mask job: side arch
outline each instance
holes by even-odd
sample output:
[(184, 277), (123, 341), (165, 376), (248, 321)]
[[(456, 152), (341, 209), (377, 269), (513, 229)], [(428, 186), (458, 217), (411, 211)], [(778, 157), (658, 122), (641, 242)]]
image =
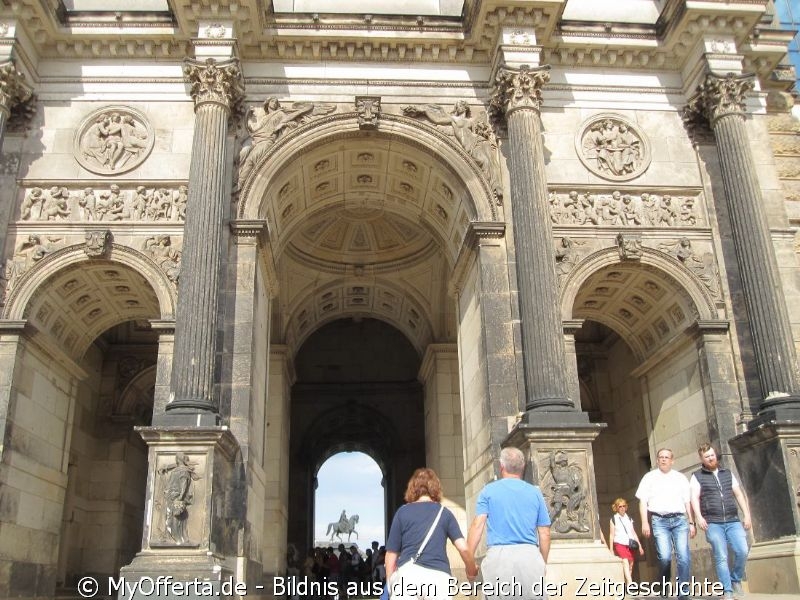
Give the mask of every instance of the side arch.
[[(662, 252), (648, 248), (642, 248), (642, 256), (638, 263), (646, 268), (653, 269), (673, 285), (675, 291), (689, 299), (697, 314), (697, 318), (703, 320), (716, 320), (720, 317), (717, 313), (716, 301), (710, 292), (696, 276), (676, 259)], [(560, 293), (560, 306), (563, 320), (574, 319), (575, 301), (582, 287), (592, 275), (608, 266), (631, 264), (620, 260), (618, 248), (614, 247), (600, 250), (591, 254), (578, 263), (565, 280)]]
[(2, 312), (2, 318), (8, 320), (22, 320), (26, 318), (30, 307), (30, 302), (46, 281), (56, 274), (70, 267), (85, 264), (97, 264), (101, 261), (108, 263), (115, 263), (128, 267), (143, 277), (151, 286), (158, 300), (161, 319), (173, 319), (175, 314), (176, 291), (172, 283), (154, 261), (142, 253), (130, 247), (118, 244), (112, 244), (106, 257), (101, 259), (91, 258), (85, 253), (83, 244), (75, 244), (55, 251), (47, 255), (33, 267), (21, 276), (10, 292)]

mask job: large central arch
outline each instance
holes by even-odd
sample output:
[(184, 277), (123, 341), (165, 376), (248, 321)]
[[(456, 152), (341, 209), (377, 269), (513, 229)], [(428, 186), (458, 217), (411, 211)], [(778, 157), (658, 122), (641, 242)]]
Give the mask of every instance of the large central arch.
[[(510, 297), (500, 209), (481, 169), (453, 137), (420, 121), (403, 116), (382, 114), (375, 129), (361, 129), (357, 113), (340, 113), (307, 122), (281, 136), (241, 184), (236, 216), (239, 223), (266, 223), (267, 235), (249, 251), (240, 246), (239, 268), (253, 260), (254, 285), (253, 329), (269, 333), (269, 345), (253, 338), (256, 348), (270, 356), (269, 386), (253, 395), (265, 397), (265, 409), (250, 411), (251, 423), (263, 413), (268, 427), (247, 426), (257, 458), (265, 448), (264, 488), (281, 490), (276, 500), (267, 499), (265, 572), (278, 569), (288, 541), (302, 550), (311, 541), (312, 475), (297, 480), (296, 454), (305, 451), (308, 464), (318, 464), (335, 448), (368, 448), (386, 470), (389, 519), (412, 468), (425, 465), (436, 468), (444, 483), (446, 500), (466, 527), (464, 440), (472, 427), (472, 474), (491, 469), (491, 447), (499, 446), (500, 424), (518, 411), (515, 393), (502, 401), (502, 416), (489, 406), (490, 388), (507, 395), (507, 380), (491, 388), (489, 370), (497, 367), (498, 377), (513, 372), (514, 353), (487, 343), (484, 298), (488, 293), (497, 304), (497, 316), (510, 324)], [(402, 384), (417, 388), (417, 406), (406, 415), (416, 415), (417, 451), (387, 458), (385, 444), (402, 447), (399, 422), (403, 413), (372, 413), (367, 399), (355, 403), (375, 418), (359, 421), (335, 410), (318, 414), (317, 428), (295, 419), (298, 389), (303, 389), (301, 420), (314, 413), (314, 386), (296, 387), (295, 355), (320, 331), (338, 322), (382, 321), (403, 336), (417, 358), (412, 380)], [(482, 255), (474, 230), (476, 225), (497, 222), (492, 234), (499, 260)], [(322, 427), (341, 421), (348, 435)], [(252, 369), (254, 389), (261, 389), (255, 359)], [(336, 391), (335, 378), (323, 381), (330, 395)], [(381, 434), (364, 434), (363, 428), (380, 425)], [(483, 356), (493, 352), (499, 356), (491, 365)], [(462, 355), (479, 365), (462, 366)], [(510, 331), (501, 330), (500, 339), (511, 340)], [(303, 507), (293, 508), (298, 498), (307, 498)], [(470, 413), (469, 424), (462, 417), (464, 409)], [(466, 407), (460, 390), (467, 390)], [(277, 421), (287, 430), (272, 428)]]

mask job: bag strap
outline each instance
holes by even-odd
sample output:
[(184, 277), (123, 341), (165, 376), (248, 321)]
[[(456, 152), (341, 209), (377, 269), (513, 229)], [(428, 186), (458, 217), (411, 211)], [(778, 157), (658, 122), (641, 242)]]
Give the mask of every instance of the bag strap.
[(423, 552), (435, 529), (439, 521), (443, 511), (444, 507), (440, 506), (438, 513), (414, 557), (411, 558), (411, 564), (416, 563), (420, 556)]
[(622, 526), (622, 527), (629, 539), (633, 539), (628, 532), (623, 520), (618, 514), (614, 516), (616, 517), (614, 518), (618, 518), (619, 522)]

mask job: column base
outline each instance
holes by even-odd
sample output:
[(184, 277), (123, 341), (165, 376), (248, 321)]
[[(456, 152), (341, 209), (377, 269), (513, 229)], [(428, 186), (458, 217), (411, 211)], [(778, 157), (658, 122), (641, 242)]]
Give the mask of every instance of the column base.
[(749, 431), (770, 423), (783, 422), (791, 422), (800, 423), (800, 396), (793, 395), (770, 398), (766, 398), (762, 403), (762, 408), (754, 418), (754, 419), (747, 424)]
[(590, 423), (588, 413), (573, 409), (560, 411), (533, 409), (527, 411), (522, 415), (521, 424), (533, 427), (560, 427), (569, 428), (577, 425), (584, 426)]
[[(595, 596), (602, 598), (619, 597), (613, 586), (622, 586), (624, 582), (624, 565), (621, 559), (612, 554), (608, 548), (599, 541), (581, 542), (556, 541), (552, 544), (547, 566), (546, 581), (551, 585), (549, 597), (574, 598)], [(593, 589), (603, 591), (603, 593), (593, 592)], [(551, 586), (558, 586), (557, 590)]]
[(755, 543), (751, 548), (746, 569), (749, 592), (761, 593), (800, 594), (800, 537), (792, 537), (766, 542)]
[(131, 564), (120, 569), (119, 587), (116, 597), (121, 600), (143, 600), (155, 597), (168, 599), (179, 598), (191, 600), (212, 597), (232, 598), (241, 596), (246, 587), (235, 581), (233, 569), (228, 566), (223, 558), (204, 551), (193, 553), (141, 553), (135, 557)]
[(221, 422), (221, 418), (219, 414), (211, 411), (199, 410), (195, 408), (168, 408), (164, 414), (158, 415), (154, 415), (153, 422), (153, 426), (174, 427), (210, 427), (219, 426)]

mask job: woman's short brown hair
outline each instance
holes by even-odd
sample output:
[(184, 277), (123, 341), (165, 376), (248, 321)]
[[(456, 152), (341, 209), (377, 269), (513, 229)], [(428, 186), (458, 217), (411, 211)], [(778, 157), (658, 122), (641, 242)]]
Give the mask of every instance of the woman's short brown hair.
[(440, 502), (442, 497), (442, 489), (440, 480), (435, 472), (429, 468), (419, 468), (415, 470), (408, 483), (404, 498), (407, 503), (415, 502), (421, 497), (425, 495), (429, 496), (434, 502)]

